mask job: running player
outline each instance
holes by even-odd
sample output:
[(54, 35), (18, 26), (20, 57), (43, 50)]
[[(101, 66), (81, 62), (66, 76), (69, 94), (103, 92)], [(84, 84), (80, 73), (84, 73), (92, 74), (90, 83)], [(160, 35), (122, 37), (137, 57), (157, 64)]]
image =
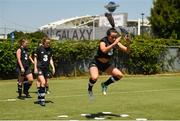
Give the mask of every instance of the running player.
[(88, 86), (88, 93), (91, 99), (93, 95), (93, 93), (92, 89), (94, 84), (95, 84), (97, 80), (99, 75), (99, 71), (104, 72), (112, 76), (108, 79), (108, 80), (102, 83), (101, 82), (103, 96), (107, 94), (107, 88), (110, 84), (115, 82), (119, 80), (123, 77), (123, 73), (117, 68), (113, 66), (110, 62), (114, 53), (114, 51), (116, 48), (125, 52), (129, 53), (130, 47), (130, 40), (128, 36), (125, 36), (125, 39), (127, 43), (127, 46), (125, 46), (120, 42), (121, 38), (120, 35), (118, 38), (118, 34), (117, 31), (113, 28), (111, 28), (107, 30), (107, 36), (101, 39), (100, 42), (99, 47), (97, 53), (94, 58), (92, 62), (91, 62), (89, 66), (89, 70), (90, 76)]

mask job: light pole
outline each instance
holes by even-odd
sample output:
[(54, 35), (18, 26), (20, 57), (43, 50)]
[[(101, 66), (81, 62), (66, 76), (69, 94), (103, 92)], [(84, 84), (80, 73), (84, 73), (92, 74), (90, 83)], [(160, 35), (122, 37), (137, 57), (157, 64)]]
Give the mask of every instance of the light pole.
[(95, 20), (97, 20), (97, 19), (96, 15), (95, 18), (94, 17), (92, 23), (93, 21), (93, 40), (95, 40)]
[(141, 28), (142, 36), (143, 38), (144, 30), (144, 13), (141, 13), (142, 17), (142, 24)]

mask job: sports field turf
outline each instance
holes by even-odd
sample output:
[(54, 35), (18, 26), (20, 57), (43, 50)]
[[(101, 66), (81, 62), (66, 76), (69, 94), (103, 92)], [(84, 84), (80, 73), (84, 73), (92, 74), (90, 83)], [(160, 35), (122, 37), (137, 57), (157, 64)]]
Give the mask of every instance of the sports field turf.
[[(100, 83), (108, 78), (107, 76), (100, 77), (94, 88), (94, 93), (95, 95), (94, 100), (89, 100), (87, 93), (87, 83), (88, 77), (67, 78), (53, 79), (50, 80), (50, 89), (51, 93), (46, 96), (47, 102), (45, 108), (35, 103), (37, 98), (35, 82), (30, 90), (30, 93), (33, 98), (22, 100), (17, 99), (16, 86), (16, 80), (4, 80), (0, 81), (0, 119), (4, 119), (29, 120), (88, 120), (88, 119), (92, 120), (96, 117), (101, 118), (105, 118), (105, 120), (134, 120), (138, 118), (145, 118), (149, 120), (180, 120), (180, 75), (159, 75), (157, 76), (126, 76), (120, 81), (111, 85), (108, 89), (108, 93), (107, 96), (103, 96), (101, 93)], [(127, 117), (121, 117), (120, 114), (125, 114), (130, 115)], [(57, 116), (67, 115), (69, 117), (63, 118)], [(111, 112), (111, 114), (104, 114), (101, 112)], [(92, 114), (87, 116), (81, 116), (81, 114)]]

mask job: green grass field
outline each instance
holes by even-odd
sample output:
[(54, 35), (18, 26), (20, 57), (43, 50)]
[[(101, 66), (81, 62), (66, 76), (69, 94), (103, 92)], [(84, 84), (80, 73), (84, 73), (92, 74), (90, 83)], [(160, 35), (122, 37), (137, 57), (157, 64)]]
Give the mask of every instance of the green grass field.
[[(53, 79), (49, 80), (50, 86), (51, 94), (46, 95), (47, 104), (44, 108), (39, 105), (34, 103), (37, 97), (35, 83), (34, 83), (32, 88), (30, 89), (30, 93), (33, 98), (22, 100), (17, 99), (16, 86), (16, 80), (4, 80), (0, 81), (0, 119), (3, 120), (9, 119), (24, 120), (88, 120), (88, 119), (92, 120), (96, 117), (103, 117), (107, 120), (134, 120), (138, 118), (145, 118), (149, 120), (180, 120), (180, 75), (159, 75), (155, 76), (126, 76), (120, 81), (111, 85), (108, 89), (108, 96), (102, 96), (101, 91), (100, 83), (108, 78), (107, 76), (100, 77), (94, 88), (94, 92), (95, 96), (94, 100), (90, 101), (87, 94), (87, 82), (88, 77), (67, 78)], [(128, 114), (130, 117), (120, 117), (119, 114)], [(84, 117), (80, 114), (91, 114), (91, 116)], [(61, 115), (68, 115), (68, 118), (60, 118)], [(104, 114), (101, 112), (112, 112), (112, 114)]]

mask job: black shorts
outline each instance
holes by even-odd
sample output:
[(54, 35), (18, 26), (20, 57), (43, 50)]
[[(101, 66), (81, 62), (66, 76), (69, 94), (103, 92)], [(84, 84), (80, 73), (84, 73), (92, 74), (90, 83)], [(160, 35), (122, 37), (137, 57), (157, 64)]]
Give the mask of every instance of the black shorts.
[(111, 63), (110, 62), (104, 63), (103, 63), (96, 59), (95, 59), (91, 61), (89, 65), (89, 69), (91, 67), (97, 67), (100, 71), (105, 72), (111, 65)]
[(16, 70), (19, 76), (20, 73), (22, 77), (23, 75), (25, 77), (27, 75), (32, 73), (31, 69), (29, 68), (31, 67), (26, 67), (24, 68), (25, 70), (24, 74), (21, 74), (21, 70), (18, 66)]
[(50, 73), (48, 68), (38, 68), (38, 76), (42, 75), (46, 78), (50, 78)]

